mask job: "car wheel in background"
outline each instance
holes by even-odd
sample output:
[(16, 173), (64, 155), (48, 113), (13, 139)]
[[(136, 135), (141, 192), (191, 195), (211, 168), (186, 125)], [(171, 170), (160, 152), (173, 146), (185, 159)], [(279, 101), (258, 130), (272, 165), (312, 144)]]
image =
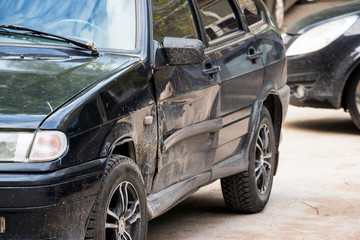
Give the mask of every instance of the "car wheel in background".
[(259, 212), (265, 208), (270, 196), (274, 172), (275, 157), (275, 140), (273, 126), (270, 115), (268, 110), (264, 107), (261, 112), (261, 117), (259, 127), (251, 143), (248, 171), (246, 171), (221, 179), (222, 192), (226, 206), (234, 210), (242, 212), (251, 213)]
[(284, 15), (285, 9), (284, 0), (276, 0), (275, 3), (275, 5), (272, 14), (275, 19), (277, 27), (280, 29), (283, 27), (284, 23)]
[(358, 129), (360, 129), (360, 73), (358, 73), (354, 78), (350, 84), (347, 91), (346, 96), (347, 107), (348, 107), (352, 120)]
[(140, 172), (136, 164), (129, 158), (118, 155), (113, 155), (109, 160), (104, 173), (101, 186), (90, 217), (87, 229), (86, 239), (112, 240), (123, 239), (141, 240), (146, 239), (147, 227), (146, 196), (143, 183)]

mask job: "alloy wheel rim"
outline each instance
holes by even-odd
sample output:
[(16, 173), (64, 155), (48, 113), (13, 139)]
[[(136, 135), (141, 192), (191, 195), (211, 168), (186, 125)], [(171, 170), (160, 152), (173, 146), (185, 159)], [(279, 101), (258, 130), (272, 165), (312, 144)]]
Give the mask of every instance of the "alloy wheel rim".
[(107, 208), (105, 226), (105, 239), (110, 240), (132, 240), (139, 233), (141, 215), (140, 202), (138, 195), (135, 188), (130, 182), (124, 181), (119, 184), (114, 190), (111, 195)]
[(281, 28), (283, 26), (284, 18), (284, 4), (283, 0), (276, 0), (275, 9), (275, 16), (276, 22), (279, 28)]
[(257, 190), (260, 195), (264, 194), (268, 188), (270, 183), (271, 173), (272, 165), (271, 167), (272, 151), (270, 141), (270, 131), (267, 125), (263, 124), (260, 129), (258, 135), (256, 144), (255, 159), (255, 183), (257, 187)]
[(360, 115), (360, 81), (358, 81), (355, 93), (355, 101), (357, 109), (357, 111)]

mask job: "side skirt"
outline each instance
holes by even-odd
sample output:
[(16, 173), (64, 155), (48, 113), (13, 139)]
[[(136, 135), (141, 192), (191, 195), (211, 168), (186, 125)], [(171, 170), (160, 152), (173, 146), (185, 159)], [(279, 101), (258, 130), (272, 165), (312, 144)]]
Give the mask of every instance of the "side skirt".
[(214, 181), (223, 177), (230, 176), (244, 171), (248, 169), (248, 160), (243, 157), (241, 153), (239, 153), (228, 159), (217, 164), (218, 165), (213, 166), (211, 171), (212, 173), (211, 180)]
[(147, 196), (148, 208), (148, 216), (149, 220), (159, 216), (169, 209), (175, 206), (187, 197), (198, 190), (202, 186), (206, 185), (210, 182), (211, 172), (209, 171), (204, 173), (203, 173), (191, 178), (184, 180), (169, 187), (159, 192), (154, 194), (150, 194)]
[(210, 183), (222, 177), (228, 176), (244, 171), (248, 168), (248, 163), (245, 159), (241, 158), (241, 154), (236, 154), (236, 155), (214, 166), (211, 171), (206, 172), (198, 175), (194, 177), (184, 180), (169, 187), (159, 192), (154, 194), (150, 194), (147, 196), (148, 212), (149, 220), (153, 219), (159, 216), (171, 208), (178, 204), (190, 195), (197, 191), (201, 187)]

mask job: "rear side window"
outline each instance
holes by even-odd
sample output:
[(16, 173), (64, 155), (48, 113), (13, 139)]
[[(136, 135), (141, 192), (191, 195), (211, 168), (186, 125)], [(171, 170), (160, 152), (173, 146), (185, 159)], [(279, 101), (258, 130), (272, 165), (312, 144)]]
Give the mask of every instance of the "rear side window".
[(262, 20), (261, 12), (258, 9), (254, 0), (238, 0), (240, 9), (242, 13), (245, 17), (246, 21), (249, 26)]
[(198, 39), (198, 36), (195, 25), (190, 4), (187, 0), (173, 1), (175, 0), (152, 0), (153, 19), (154, 35), (154, 40), (161, 42), (164, 37), (189, 38), (190, 39)]
[(230, 5), (232, 4), (231, 0), (196, 0), (200, 10), (202, 20), (205, 27), (206, 32), (209, 43), (210, 42), (228, 34), (232, 33), (239, 30), (239, 26), (237, 18), (233, 11), (234, 5)]

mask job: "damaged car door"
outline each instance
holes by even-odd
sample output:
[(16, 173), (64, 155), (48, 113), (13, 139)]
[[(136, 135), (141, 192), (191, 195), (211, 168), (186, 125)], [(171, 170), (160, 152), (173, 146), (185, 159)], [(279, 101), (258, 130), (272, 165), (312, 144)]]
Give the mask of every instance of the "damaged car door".
[[(153, 194), (165, 188), (188, 178), (202, 174), (199, 178), (199, 185), (210, 180), (210, 170), (217, 145), (217, 134), (222, 125), (219, 116), (219, 87), (216, 76), (221, 69), (213, 63), (212, 53), (206, 53), (205, 60), (200, 64), (195, 64), (193, 57), (188, 58), (184, 55), (179, 55), (177, 59), (184, 62), (171, 64), (157, 68), (155, 72), (155, 82), (158, 107), (160, 146), (158, 164), (158, 171), (153, 184)], [(175, 44), (183, 42), (185, 46), (193, 46), (192, 41), (200, 42), (201, 36), (195, 20), (194, 11), (190, 1), (185, 0), (179, 1), (162, 1), (152, 0), (153, 8), (154, 40), (162, 43), (162, 47), (166, 49), (167, 42), (170, 36)], [(170, 56), (166, 56), (169, 62)]]

